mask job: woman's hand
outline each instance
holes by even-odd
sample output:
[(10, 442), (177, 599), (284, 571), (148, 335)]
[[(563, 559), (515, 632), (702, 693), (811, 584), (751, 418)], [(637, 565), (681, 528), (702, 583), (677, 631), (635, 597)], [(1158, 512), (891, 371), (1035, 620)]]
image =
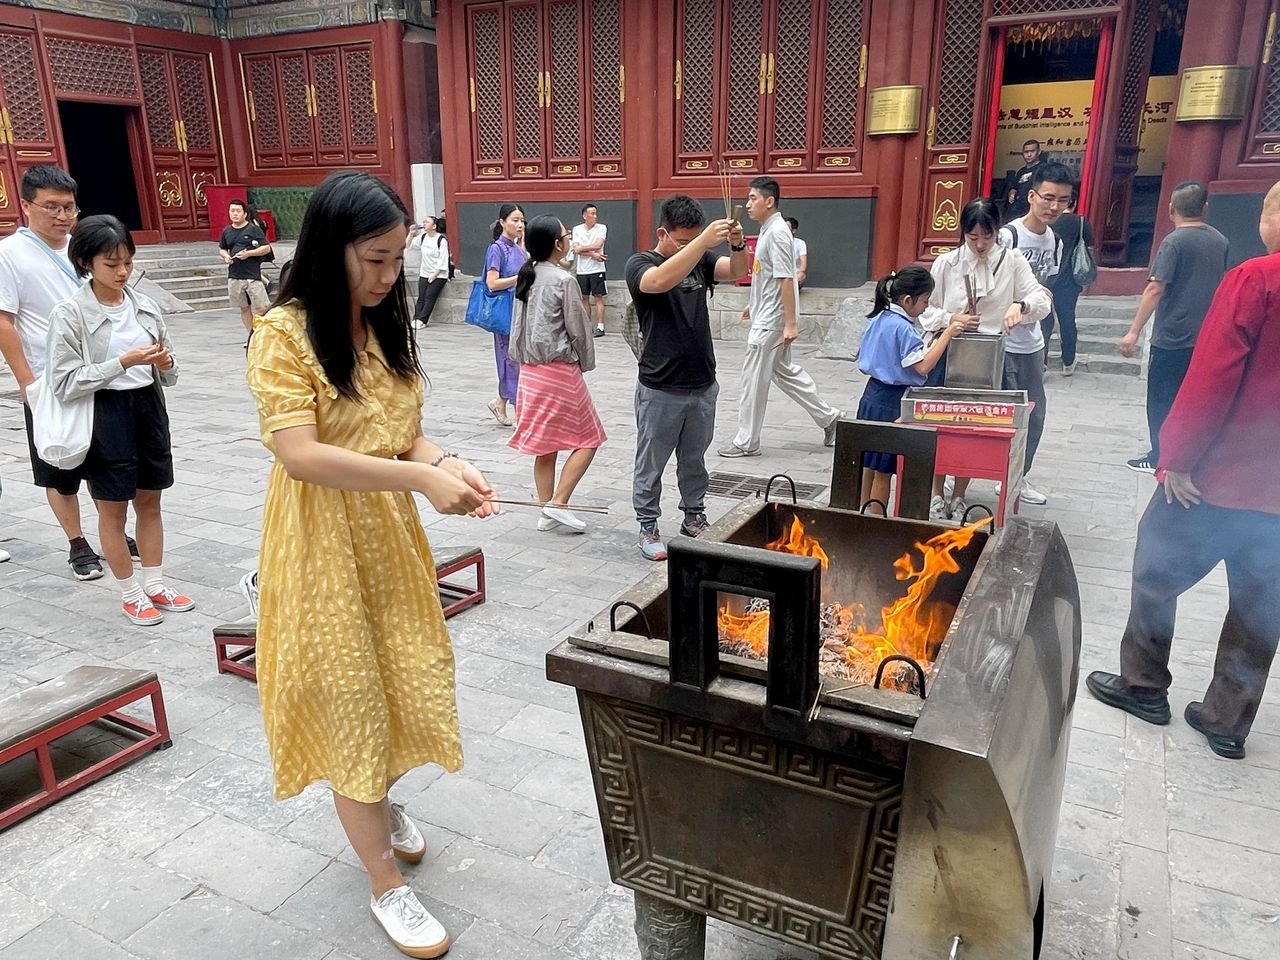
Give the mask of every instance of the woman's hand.
[(963, 324), (963, 328), (961, 332), (974, 332), (978, 330), (980, 325), (981, 319), (979, 315), (963, 313), (953, 313), (951, 319), (952, 324), (958, 322)]
[(949, 338), (953, 338), (969, 331), (968, 318), (961, 316), (953, 316), (951, 321), (943, 332)]
[[(127, 368), (143, 365), (157, 364), (161, 357), (169, 357), (168, 353), (158, 343), (149, 346), (134, 348), (121, 355), (120, 360), (122, 367)], [(172, 361), (170, 357), (167, 364), (172, 367)], [(160, 369), (168, 369), (167, 365)]]
[[(480, 471), (468, 461), (455, 457), (448, 457), (441, 461), (440, 468), (448, 471), (485, 498), (495, 497), (495, 491)], [(501, 512), (499, 505), (486, 500), (478, 509), (470, 512), (469, 515), (477, 517), (486, 517), (495, 515)]]
[(170, 369), (174, 366), (174, 361), (170, 351), (161, 347), (160, 352), (152, 362), (155, 367), (162, 371), (166, 371)]
[(1013, 303), (1006, 311), (1004, 315), (1003, 322), (1004, 329), (1007, 331), (1011, 330), (1022, 322), (1023, 318), (1022, 306), (1018, 303)]
[(472, 514), (484, 508), (485, 502), (483, 494), (457, 476), (453, 471), (421, 464), (421, 475), (414, 487), (426, 496), (436, 511), (441, 514), (454, 515)]

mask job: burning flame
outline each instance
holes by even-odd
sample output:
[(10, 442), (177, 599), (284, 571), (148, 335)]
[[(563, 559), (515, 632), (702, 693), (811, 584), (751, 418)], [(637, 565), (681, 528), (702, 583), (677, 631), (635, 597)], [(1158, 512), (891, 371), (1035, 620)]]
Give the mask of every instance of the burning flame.
[[(960, 571), (953, 554), (970, 543), (976, 531), (991, 521), (989, 517), (975, 524), (943, 532), (903, 554), (893, 564), (896, 580), (910, 583), (904, 595), (881, 611), (880, 624), (869, 626), (866, 608), (861, 603), (824, 603), (823, 618), (824, 647), (841, 657), (850, 675), (869, 681), (886, 655), (903, 654), (919, 662), (926, 670), (935, 658), (954, 611), (946, 604), (929, 602), (940, 577)], [(728, 602), (723, 602), (718, 610), (718, 628), (722, 643), (748, 648), (750, 654), (762, 660), (768, 653), (769, 613), (766, 607), (736, 614)], [(823, 571), (829, 568), (829, 558), (818, 540), (807, 533), (798, 517), (793, 517), (791, 524), (778, 538), (765, 545), (768, 549), (819, 559)], [(922, 555), (918, 567), (913, 559), (914, 550)]]

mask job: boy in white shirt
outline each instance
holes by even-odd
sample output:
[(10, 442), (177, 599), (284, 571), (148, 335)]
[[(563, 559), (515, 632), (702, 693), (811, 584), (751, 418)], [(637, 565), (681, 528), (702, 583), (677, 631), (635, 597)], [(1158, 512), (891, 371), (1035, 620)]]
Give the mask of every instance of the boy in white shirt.
[(598, 222), (598, 210), (594, 204), (588, 203), (582, 209), (583, 222), (573, 228), (570, 248), (584, 309), (590, 314), (590, 300), (594, 297), (596, 326), (595, 337), (605, 336), (604, 320), (605, 300), (607, 294), (605, 281), (606, 259), (604, 249), (607, 236), (607, 226)]

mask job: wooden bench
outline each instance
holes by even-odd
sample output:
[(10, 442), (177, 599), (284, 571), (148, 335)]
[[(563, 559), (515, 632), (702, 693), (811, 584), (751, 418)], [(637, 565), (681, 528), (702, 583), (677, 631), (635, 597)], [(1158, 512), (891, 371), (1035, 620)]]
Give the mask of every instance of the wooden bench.
[[(435, 557), (437, 582), (444, 616), (448, 619), (467, 607), (484, 602), (486, 598), (485, 560), (481, 548), (472, 546), (445, 548)], [(256, 681), (256, 667), (250, 662), (256, 653), (256, 619), (249, 619), (215, 627), (213, 633), (218, 673), (230, 673)], [(444, 579), (468, 570), (472, 571), (473, 583), (460, 583), (452, 579)]]
[[(171, 741), (160, 684), (154, 672), (94, 666), (84, 666), (0, 700), (0, 767), (23, 756), (34, 754), (41, 785), (39, 792), (0, 808), (0, 831), (100, 778), (149, 750), (169, 748)], [(54, 741), (97, 721), (107, 721), (140, 737), (109, 756), (70, 776), (60, 779), (55, 771), (50, 749)], [(123, 707), (150, 698), (153, 724), (118, 712)]]

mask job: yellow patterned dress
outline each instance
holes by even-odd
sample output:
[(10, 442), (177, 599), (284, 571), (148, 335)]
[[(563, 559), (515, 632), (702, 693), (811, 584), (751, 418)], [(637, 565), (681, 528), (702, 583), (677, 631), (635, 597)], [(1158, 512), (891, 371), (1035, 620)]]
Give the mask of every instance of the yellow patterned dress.
[[(264, 510), (256, 661), (263, 718), (273, 764), (276, 799), (291, 798), (312, 782), (327, 781), (337, 794), (363, 803), (382, 800), (388, 780), (429, 761), (457, 771), (462, 761), (454, 688), (454, 661), (437, 591), (431, 552), (411, 493), (341, 491), (291, 479), (277, 459), (272, 466)], [(274, 452), (273, 432), (291, 427), (314, 424), (321, 442), (388, 459), (408, 450), (421, 420), (422, 382), (407, 383), (388, 369), (373, 334), (359, 360), (354, 379), (364, 403), (344, 399), (327, 379), (305, 333), (305, 314), (295, 301), (257, 318), (248, 356), (248, 381), (258, 409), (263, 443)]]

